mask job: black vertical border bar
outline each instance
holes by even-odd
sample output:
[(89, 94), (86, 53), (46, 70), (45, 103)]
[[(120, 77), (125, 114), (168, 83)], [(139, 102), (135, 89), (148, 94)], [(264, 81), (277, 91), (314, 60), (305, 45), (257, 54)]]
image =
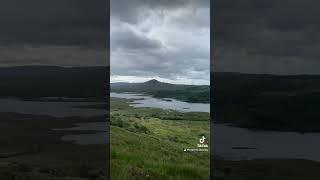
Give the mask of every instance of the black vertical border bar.
[(107, 87), (106, 91), (106, 96), (105, 100), (108, 102), (106, 102), (107, 118), (106, 116), (107, 121), (107, 125), (106, 129), (108, 134), (107, 133), (106, 153), (107, 153), (106, 158), (107, 163), (106, 171), (106, 175), (108, 180), (110, 179), (110, 52), (111, 54), (110, 49), (110, 0), (105, 0), (107, 5), (106, 10), (106, 30), (105, 34), (106, 34), (105, 40), (106, 44), (106, 62), (108, 65), (106, 70), (107, 82), (106, 81)]
[(214, 4), (215, 0), (210, 0), (210, 146), (211, 144), (210, 151), (210, 179), (215, 179), (214, 176), (214, 167), (213, 169), (214, 161), (213, 155), (214, 143), (214, 134), (213, 129), (214, 129), (213, 125), (214, 115), (214, 104), (215, 106), (214, 99), (214, 75), (213, 68), (212, 68), (214, 64), (213, 65), (214, 57), (214, 51), (215, 27), (215, 8)]

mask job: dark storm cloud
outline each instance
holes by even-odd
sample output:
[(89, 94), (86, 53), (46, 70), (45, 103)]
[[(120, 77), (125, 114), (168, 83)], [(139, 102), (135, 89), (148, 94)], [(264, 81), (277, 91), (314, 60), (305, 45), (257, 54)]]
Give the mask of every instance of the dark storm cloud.
[(131, 23), (137, 23), (142, 19), (146, 17), (140, 15), (141, 11), (148, 9), (153, 9), (170, 10), (183, 7), (187, 5), (192, 6), (195, 8), (200, 7), (209, 7), (211, 1), (207, 0), (196, 0), (198, 1), (190, 0), (129, 0), (131, 1), (125, 0), (111, 0), (111, 13), (113, 18), (118, 18), (119, 20)]
[(14, 0), (4, 0), (0, 2), (0, 66), (42, 65), (71, 66), (104, 66), (108, 65), (107, 56), (107, 41), (109, 17), (107, 17), (108, 5), (108, 1), (102, 0), (30, 0), (26, 1)]
[(134, 0), (130, 1), (120, 0), (111, 0), (111, 7), (111, 79), (116, 76), (119, 81), (119, 76), (123, 76), (125, 81), (131, 81), (128, 77), (141, 79), (150, 78), (161, 78), (170, 81), (174, 81), (178, 80), (182, 83), (189, 83), (208, 84), (210, 71), (209, 64), (209, 41), (210, 37), (209, 32), (209, 0), (202, 0), (198, 1), (188, 0), (166, 0), (162, 1), (154, 0)]
[(0, 21), (1, 25), (0, 32), (0, 45), (16, 44), (63, 45), (89, 46), (92, 47), (105, 47), (105, 41), (101, 40), (106, 36), (106, 28), (107, 18), (106, 14), (107, 6), (107, 1), (103, 0), (30, 0), (26, 1), (14, 0), (5, 0), (0, 2)]
[(213, 65), (216, 71), (237, 71), (259, 73), (275, 73), (286, 74), (309, 73), (320, 73), (320, 71), (315, 70), (314, 65), (319, 63), (320, 54), (318, 50), (320, 46), (320, 37), (319, 33), (320, 27), (318, 20), (320, 13), (317, 8), (319, 3), (310, 0), (304, 1), (295, 0), (289, 1), (282, 1), (272, 0), (266, 1), (246, 0), (242, 1), (232, 0), (217, 0), (215, 3), (215, 33), (216, 55)]

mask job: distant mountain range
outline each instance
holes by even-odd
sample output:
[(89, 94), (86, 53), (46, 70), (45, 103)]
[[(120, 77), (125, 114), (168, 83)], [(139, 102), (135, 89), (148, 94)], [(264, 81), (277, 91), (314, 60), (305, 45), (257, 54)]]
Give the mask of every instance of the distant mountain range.
[(157, 80), (154, 79), (143, 83), (111, 83), (111, 84), (110, 88), (111, 92), (131, 92), (148, 94), (158, 98), (173, 98), (188, 102), (203, 103), (209, 103), (210, 101), (210, 86), (204, 85), (189, 85), (173, 84), (161, 82)]
[(0, 97), (20, 97), (24, 98), (35, 97), (80, 97), (84, 98), (89, 97), (105, 97), (107, 93), (105, 89), (109, 89), (107, 75), (107, 67), (74, 67), (70, 68), (54, 66), (20, 66), (18, 67), (4, 67), (0, 68)]

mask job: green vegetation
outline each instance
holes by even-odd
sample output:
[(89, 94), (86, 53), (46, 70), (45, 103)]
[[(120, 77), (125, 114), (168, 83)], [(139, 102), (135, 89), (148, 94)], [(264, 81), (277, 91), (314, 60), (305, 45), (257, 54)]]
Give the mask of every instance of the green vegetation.
[(106, 175), (106, 169), (107, 164), (106, 159), (107, 158), (105, 145), (91, 145), (83, 146), (77, 145), (71, 142), (60, 141), (62, 136), (70, 134), (76, 134), (89, 133), (91, 132), (63, 131), (56, 131), (51, 129), (60, 128), (66, 128), (73, 127), (76, 123), (87, 122), (95, 122), (99, 119), (103, 119), (103, 117), (97, 118), (83, 118), (75, 117), (57, 118), (49, 116), (20, 114), (14, 113), (0, 113), (0, 145), (0, 179), (29, 180), (41, 180), (45, 179), (60, 180), (74, 180), (103, 179)]
[(263, 160), (253, 160), (231, 161), (215, 160), (213, 166), (214, 168), (215, 180), (311, 180), (320, 179), (320, 173), (319, 175), (320, 167), (320, 163), (312, 161), (307, 160), (285, 159), (267, 159)]
[(320, 117), (319, 113), (320, 97), (320, 76), (314, 75), (281, 76), (269, 75), (240, 74), (238, 73), (215, 73), (213, 78), (215, 82), (214, 95), (215, 104), (214, 108), (214, 112), (216, 116), (215, 121), (219, 123), (230, 123), (236, 126), (241, 127), (257, 129), (287, 131), (312, 132), (320, 132)]
[(111, 98), (111, 136), (110, 140), (111, 156), (111, 179), (117, 179), (121, 180), (126, 179), (134, 180), (153, 179), (175, 179), (180, 180), (209, 179), (210, 173), (210, 152), (183, 152), (184, 148), (197, 148), (200, 135), (204, 135), (208, 138), (210, 137), (209, 118), (209, 113), (182, 113), (174, 111), (151, 108), (135, 108), (128, 105), (128, 101), (116, 98)]
[(112, 92), (131, 92), (147, 94), (157, 98), (172, 98), (187, 102), (200, 103), (210, 103), (210, 87), (206, 85), (197, 86), (195, 85), (182, 85), (172, 84), (160, 82), (156, 80), (151, 80), (144, 83), (112, 83), (110, 88)]

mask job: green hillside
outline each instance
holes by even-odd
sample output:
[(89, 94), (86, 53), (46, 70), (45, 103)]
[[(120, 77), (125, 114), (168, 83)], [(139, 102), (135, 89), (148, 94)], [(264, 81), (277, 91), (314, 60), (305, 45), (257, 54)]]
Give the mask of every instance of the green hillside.
[(130, 106), (125, 99), (111, 98), (111, 112), (110, 127), (111, 131), (110, 135), (111, 163), (111, 179), (117, 179), (121, 180), (128, 179), (136, 180), (153, 179), (161, 179), (165, 180), (169, 179), (182, 180), (205, 180), (209, 179), (210, 173), (210, 149), (206, 152), (184, 152), (183, 148), (197, 148), (197, 144), (199, 140), (200, 135), (204, 135), (209, 138), (210, 136), (209, 117), (209, 113), (182, 113), (174, 111), (151, 108), (135, 108)]

